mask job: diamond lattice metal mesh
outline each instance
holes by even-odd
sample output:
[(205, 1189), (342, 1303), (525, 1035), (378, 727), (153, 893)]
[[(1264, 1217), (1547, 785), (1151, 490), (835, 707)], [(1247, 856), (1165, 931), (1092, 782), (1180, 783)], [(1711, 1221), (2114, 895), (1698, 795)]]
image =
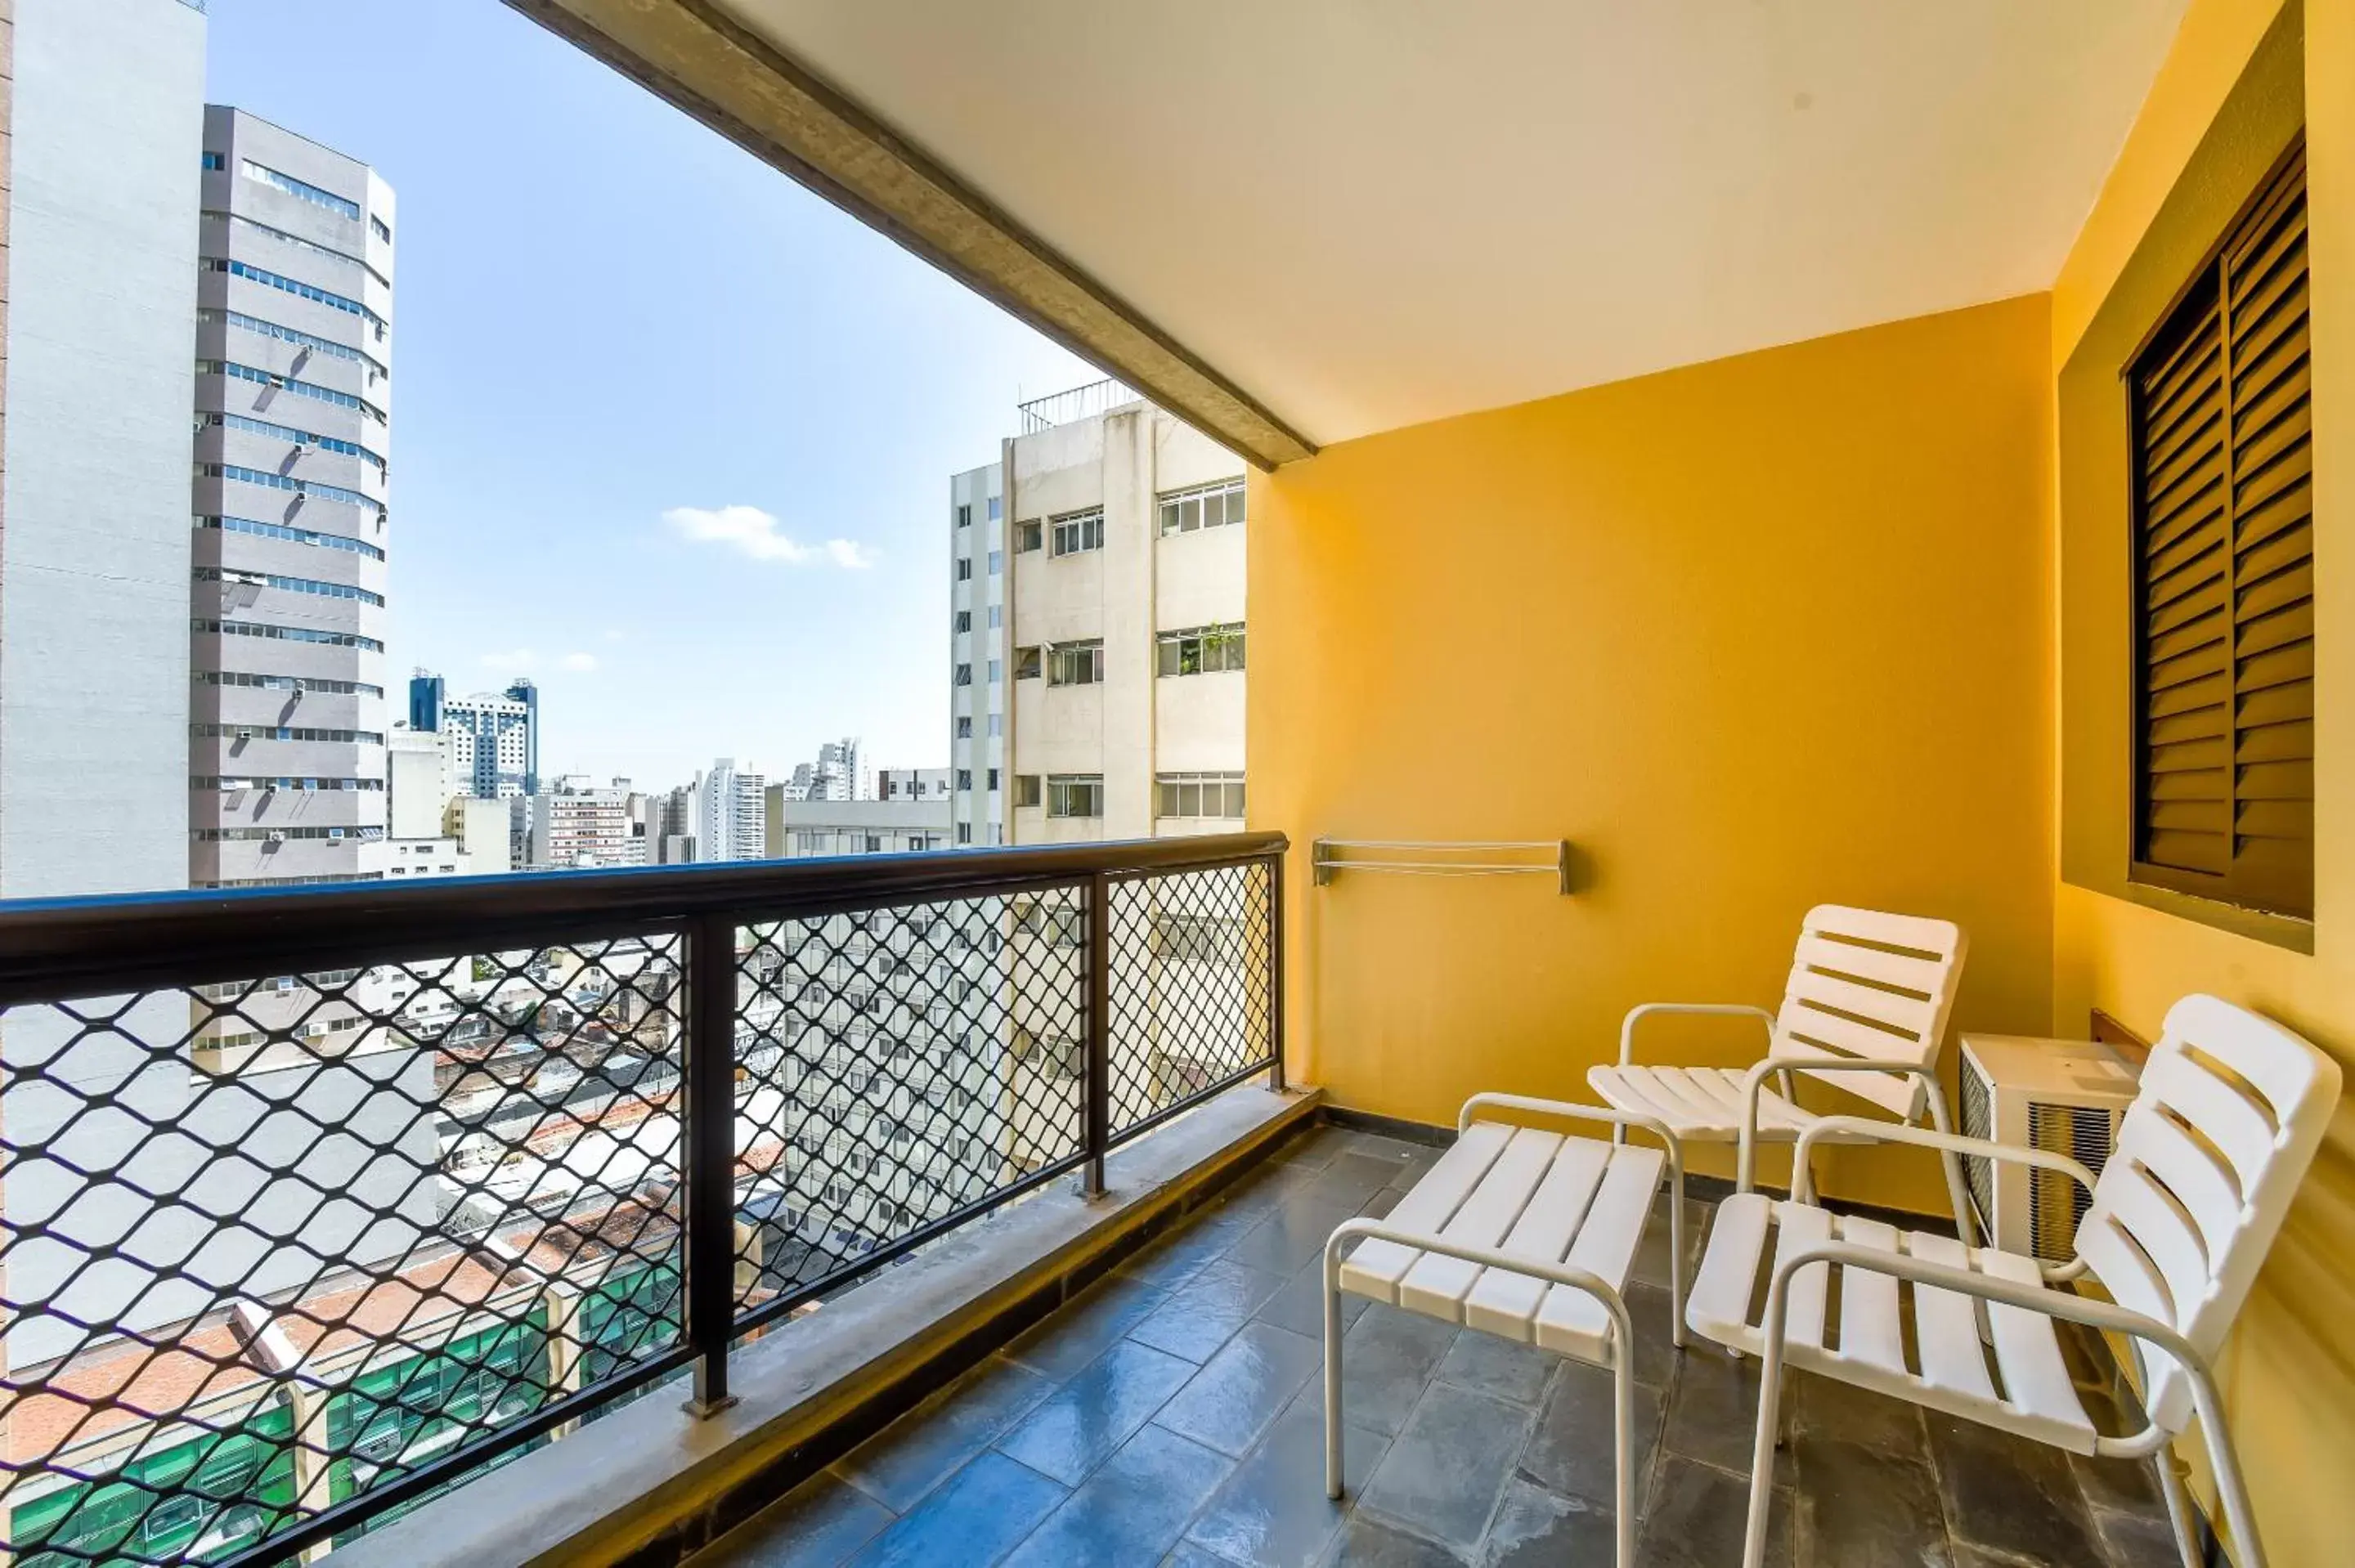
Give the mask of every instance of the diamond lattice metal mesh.
[(737, 1300), (741, 1310), (824, 1286), (879, 1247), (986, 1203), (1033, 1173), (1076, 1158), (1082, 1137), (1080, 1078), (1049, 1043), (1080, 1039), (1083, 1025), (1085, 948), (1082, 890), (1060, 887), (1021, 895), (959, 899), (745, 927), (739, 931)]
[(0, 1015), (0, 1192), (5, 1198), (6, 1542), (17, 1567), (218, 1560), (247, 1552), (276, 1530), (479, 1441), (572, 1391), (623, 1376), (679, 1342), (681, 941), (665, 938), (617, 939), (15, 1008)]
[(1109, 1093), (1111, 1134), (1117, 1139), (1173, 1105), (1269, 1062), (1273, 1052), (1273, 879), (1268, 863), (1250, 863), (1113, 881), (1111, 885)]

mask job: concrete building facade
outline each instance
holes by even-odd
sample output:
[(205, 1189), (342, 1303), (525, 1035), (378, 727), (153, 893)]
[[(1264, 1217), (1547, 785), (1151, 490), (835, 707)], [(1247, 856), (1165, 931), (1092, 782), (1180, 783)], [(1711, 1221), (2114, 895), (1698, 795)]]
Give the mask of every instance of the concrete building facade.
[(1006, 662), (1008, 685), (1005, 774), (1008, 841), (1026, 843), (1129, 839), (1240, 830), (1243, 807), (1245, 617), (1244, 486), (1241, 460), (1146, 402), (1130, 401), (1080, 419), (1034, 429), (1007, 444)]
[(626, 779), (614, 779), (609, 787), (597, 787), (584, 778), (568, 776), (556, 781), (558, 787), (530, 798), (528, 867), (535, 870), (632, 866), (646, 863), (647, 840), (639, 830), (634, 797)]
[(1004, 793), (991, 779), (1004, 780), (1006, 711), (1006, 616), (1002, 463), (991, 463), (953, 476), (950, 482), (951, 724), (952, 839), (955, 847), (985, 847), (1007, 842)]
[(872, 798), (866, 773), (862, 744), (857, 736), (848, 736), (822, 744), (816, 762), (797, 764), (784, 786), (795, 800), (844, 801)]
[(953, 770), (948, 768), (878, 769), (874, 799), (882, 801), (953, 800)]
[(766, 797), (766, 853), (772, 859), (920, 852), (948, 847), (952, 804), (944, 790), (923, 798), (843, 801), (795, 800), (783, 785), (769, 787)]
[[(16, 16), (8, 230), (6, 404), (0, 551), (0, 896), (34, 896), (180, 887), (190, 877), (190, 721), (188, 419), (196, 386), (191, 344), (197, 280), (206, 18), (176, 0), (20, 0)], [(69, 831), (59, 812), (70, 791)]]
[(375, 879), (382, 874), (388, 825), (385, 674), (395, 210), (392, 189), (365, 164), (230, 107), (204, 109), (197, 291), (189, 760), (193, 882), (202, 885), (269, 885)]

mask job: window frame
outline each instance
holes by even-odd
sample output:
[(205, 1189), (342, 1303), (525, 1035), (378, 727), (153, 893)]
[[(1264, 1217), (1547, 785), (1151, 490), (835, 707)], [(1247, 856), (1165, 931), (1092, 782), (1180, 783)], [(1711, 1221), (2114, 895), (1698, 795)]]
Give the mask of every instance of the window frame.
[(1100, 551), (1104, 547), (1105, 530), (1103, 508), (1099, 505), (1052, 517), (1049, 522), (1050, 556), (1056, 558)]
[[(2240, 513), (2230, 486), (2238, 439), (2232, 399), (2234, 334), (2229, 317), (2228, 273), (2232, 257), (2290, 201), (2308, 202), (2303, 131), (2255, 185), (2120, 369), (2126, 408), (2125, 450), (2129, 517), (2127, 544), (2127, 662), (2130, 721), (2126, 737), (2127, 884), (2209, 900), (2271, 918), (2306, 923), (2313, 921), (2316, 832), (2308, 825), (2303, 878), (2286, 881), (2278, 869), (2240, 858), (2240, 821), (2243, 721), (2237, 679), (2243, 662), (2238, 558), (2252, 552), (2239, 545)], [(2223, 743), (2225, 869), (2219, 874), (2148, 860), (2154, 788), (2151, 763), (2150, 525), (2143, 471), (2147, 448), (2145, 368), (2197, 337), (2200, 319), (2211, 313), (2218, 325), (2224, 429), (2222, 450), (2228, 483), (2223, 507), (2225, 635)], [(2307, 567), (2313, 568), (2311, 482), (2308, 477)], [(2162, 551), (2196, 535), (2196, 526), (2169, 539)], [(2265, 545), (2294, 533), (2295, 524), (2266, 537)], [(2307, 353), (2314, 348), (2308, 302)]]
[(1050, 645), (1045, 659), (1048, 683), (1050, 688), (1099, 685), (1105, 681), (1104, 644), (1101, 639)]
[(1050, 819), (1100, 820), (1104, 816), (1103, 775), (1050, 775), (1046, 778), (1047, 815)]

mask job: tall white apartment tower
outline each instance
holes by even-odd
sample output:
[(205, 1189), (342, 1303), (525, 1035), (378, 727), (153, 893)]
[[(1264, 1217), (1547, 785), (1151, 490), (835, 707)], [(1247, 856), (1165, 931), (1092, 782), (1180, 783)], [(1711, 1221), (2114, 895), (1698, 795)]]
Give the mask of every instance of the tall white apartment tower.
[(192, 316), (196, 304), (206, 19), (201, 11), (172, 0), (16, 0), (15, 12), (6, 288), (5, 488), (0, 503), (0, 896), (19, 898), (185, 887), (189, 873), (189, 640), (186, 626), (192, 554), (187, 514)]
[(704, 862), (757, 861), (766, 856), (766, 779), (762, 774), (738, 770), (733, 758), (719, 758), (697, 780), (698, 859)]
[(1001, 463), (993, 463), (954, 475), (950, 482), (951, 592), (952, 842), (955, 847), (988, 846), (1007, 842), (1003, 785), (1006, 684), (1005, 564)]
[(195, 307), (196, 415), (189, 760), (193, 884), (229, 886), (374, 880), (386, 869), (388, 714), (384, 669), (395, 214), (392, 190), (368, 165), (230, 107), (204, 109)]
[[(1245, 491), (1241, 460), (1144, 401), (1083, 397), (1077, 392), (1024, 406), (1026, 433), (1007, 443), (1006, 595), (1007, 839), (1019, 843), (1139, 838), (1240, 830), (1244, 809)], [(1057, 424), (1051, 411), (1073, 403), (1100, 409)]]

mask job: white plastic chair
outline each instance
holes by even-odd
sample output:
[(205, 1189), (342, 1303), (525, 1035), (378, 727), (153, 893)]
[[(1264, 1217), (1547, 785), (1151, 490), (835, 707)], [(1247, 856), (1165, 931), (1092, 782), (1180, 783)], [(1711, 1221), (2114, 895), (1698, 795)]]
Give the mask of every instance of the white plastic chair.
[[(2139, 1458), (2157, 1453), (2198, 1414), (2243, 1568), (2262, 1568), (2264, 1558), (2211, 1370), (2307, 1168), (2339, 1097), (2339, 1067), (2296, 1033), (2211, 996), (2190, 995), (2173, 1007), (2100, 1179), (2060, 1154), (1866, 1120), (1825, 1118), (1801, 1136), (1794, 1199), (1740, 1194), (1721, 1204), (1689, 1303), (1689, 1328), (1720, 1345), (1763, 1358), (1744, 1565), (1763, 1563), (1782, 1367), (1786, 1363), (2084, 1455)], [(1851, 1135), (2034, 1165), (2071, 1175), (2093, 1194), (2067, 1264), (2054, 1265), (1815, 1207), (1806, 1161), (1817, 1138)], [(2056, 1319), (2124, 1335), (2135, 1348), (2148, 1416), (2143, 1430), (2119, 1438), (2097, 1434), (2077, 1397), (2058, 1346)], [(2188, 1500), (2165, 1460), (2158, 1467), (2185, 1563), (2197, 1568)], [(1776, 1234), (1762, 1317), (1748, 1319), (1771, 1225)], [(1825, 1311), (1833, 1266), (1838, 1267), (1838, 1342), (1826, 1343)], [(1906, 1364), (1902, 1281), (1909, 1282), (1918, 1366)], [(2098, 1281), (2115, 1305), (2058, 1288), (2083, 1276)], [(1990, 1378), (1981, 1328), (2001, 1382)]]
[[(1757, 1142), (1795, 1143), (1826, 1118), (1796, 1104), (1792, 1075), (1804, 1074), (1891, 1111), (1909, 1125), (1927, 1112), (1935, 1129), (1953, 1130), (1935, 1068), (1968, 947), (1964, 932), (1951, 922), (1828, 905), (1807, 911), (1779, 1012), (1741, 1004), (1655, 1002), (1636, 1006), (1622, 1022), (1618, 1065), (1591, 1068), (1588, 1083), (1609, 1106), (1664, 1123), (1678, 1142), (1736, 1142), (1740, 1148), (1737, 1191), (1751, 1190)], [(1765, 1023), (1767, 1054), (1748, 1070), (1635, 1064), (1636, 1027), (1646, 1017), (1672, 1014), (1746, 1015)], [(1950, 1200), (1966, 1239), (1973, 1234), (1959, 1162), (1945, 1159)], [(1817, 1141), (1870, 1141), (1833, 1129)], [(1780, 1093), (1765, 1087), (1769, 1076), (1777, 1078)]]

